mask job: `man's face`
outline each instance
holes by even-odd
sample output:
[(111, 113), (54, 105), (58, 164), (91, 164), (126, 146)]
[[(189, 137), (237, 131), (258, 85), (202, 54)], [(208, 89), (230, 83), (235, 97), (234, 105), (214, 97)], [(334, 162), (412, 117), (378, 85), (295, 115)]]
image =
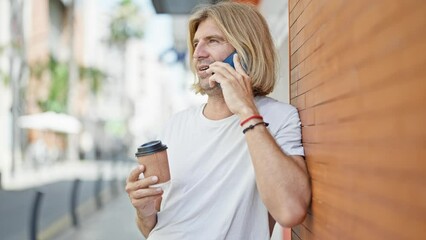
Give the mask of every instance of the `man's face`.
[(216, 61), (222, 61), (228, 56), (235, 50), (233, 46), (226, 41), (223, 34), (216, 25), (213, 20), (207, 19), (200, 23), (196, 32), (195, 33), (193, 41), (194, 47), (193, 61), (196, 68), (196, 72), (199, 78), (199, 83), (202, 89), (208, 93), (208, 89), (209, 90), (213, 88), (209, 86), (208, 78), (212, 75), (206, 73), (205, 70), (207, 70), (210, 64)]

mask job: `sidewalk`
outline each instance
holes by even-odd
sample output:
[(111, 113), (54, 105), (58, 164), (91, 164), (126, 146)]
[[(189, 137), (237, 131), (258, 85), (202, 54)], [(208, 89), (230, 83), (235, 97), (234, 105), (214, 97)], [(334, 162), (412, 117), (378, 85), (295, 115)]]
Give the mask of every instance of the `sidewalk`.
[[(0, 190), (0, 239), (53, 239), (57, 236), (61, 237), (73, 229), (74, 220), (78, 221), (82, 231), (86, 231), (86, 222), (95, 217), (99, 218), (100, 224), (97, 229), (108, 229), (108, 219), (115, 220), (118, 216), (122, 216), (118, 223), (126, 222), (127, 218), (125, 214), (129, 216), (128, 220), (133, 227), (134, 213), (123, 189), (126, 176), (135, 165), (135, 162), (89, 161), (74, 161), (72, 162), (62, 162), (54, 165), (41, 167), (37, 169), (23, 168), (13, 174), (6, 172), (2, 176), (3, 184)], [(73, 237), (69, 239), (121, 239), (116, 237), (109, 238), (105, 237), (99, 238), (86, 238), (82, 237)], [(139, 237), (129, 238), (130, 239), (141, 239)], [(122, 201), (122, 207), (118, 204)], [(126, 207), (130, 208), (126, 213)], [(120, 226), (116, 222), (114, 226)]]
[[(129, 171), (133, 164), (114, 164), (106, 162), (81, 162), (79, 163), (71, 163), (55, 166), (48, 169), (41, 169), (35, 172), (20, 173), (15, 175), (15, 178), (7, 184), (8, 188), (15, 190), (39, 188), (45, 193), (40, 214), (43, 221), (39, 221), (43, 226), (40, 225), (39, 234), (43, 233), (44, 239), (57, 240), (115, 240), (119, 239), (134, 240), (145, 239), (136, 227), (135, 218), (135, 211), (123, 189), (118, 191), (119, 194), (114, 197), (109, 180), (116, 178), (121, 180)], [(83, 184), (79, 187), (79, 200), (85, 204), (88, 200), (92, 199), (91, 210), (82, 207), (82, 212), (91, 211), (91, 214), (82, 214), (78, 219), (79, 227), (75, 228), (71, 226), (71, 222), (68, 211), (72, 181), (65, 181), (78, 178), (83, 180)], [(95, 197), (96, 184), (93, 180), (97, 179), (102, 171), (102, 194), (105, 189), (107, 194), (101, 209), (96, 210)], [(15, 215), (6, 221), (19, 222), (29, 219), (30, 207), (33, 195), (30, 199), (27, 197), (21, 199), (30, 202), (23, 205), (28, 205), (28, 209), (19, 209), (23, 214), (19, 218)], [(282, 230), (277, 224), (271, 240), (282, 240)], [(6, 203), (3, 198), (2, 204)], [(21, 204), (15, 201), (19, 206)]]
[[(115, 240), (121, 239), (132, 240), (143, 240), (145, 239), (142, 234), (138, 231), (134, 220), (135, 218), (134, 208), (132, 207), (126, 194), (121, 194), (116, 198), (105, 204), (104, 209), (91, 215), (86, 219), (81, 220), (81, 223), (79, 229), (72, 228), (63, 233), (58, 237), (52, 240)], [(270, 240), (280, 240), (282, 235), (281, 229), (276, 225), (274, 233)]]
[(113, 199), (103, 206), (105, 207), (85, 219), (80, 219), (80, 226), (78, 229), (74, 228), (67, 230), (58, 237), (53, 239), (54, 240), (115, 240), (120, 239), (133, 240), (139, 240), (144, 239), (143, 235), (138, 231), (134, 220), (135, 216), (134, 210), (130, 203), (127, 194), (120, 194), (117, 198)]

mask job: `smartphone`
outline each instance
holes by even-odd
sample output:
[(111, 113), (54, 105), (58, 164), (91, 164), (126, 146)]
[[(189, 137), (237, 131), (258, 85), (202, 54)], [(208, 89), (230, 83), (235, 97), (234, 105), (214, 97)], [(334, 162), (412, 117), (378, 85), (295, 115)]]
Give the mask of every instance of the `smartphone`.
[[(235, 70), (235, 67), (233, 59), (234, 54), (238, 53), (235, 51), (233, 52), (227, 57), (222, 61), (226, 63), (227, 63), (232, 66)], [(245, 64), (243, 63), (242, 62), (242, 66), (245, 72), (246, 70), (247, 72), (247, 68)]]
[(230, 65), (235, 69), (235, 67), (233, 59), (234, 54), (238, 53), (235, 51), (233, 52), (227, 57), (223, 60), (223, 62), (228, 63)]

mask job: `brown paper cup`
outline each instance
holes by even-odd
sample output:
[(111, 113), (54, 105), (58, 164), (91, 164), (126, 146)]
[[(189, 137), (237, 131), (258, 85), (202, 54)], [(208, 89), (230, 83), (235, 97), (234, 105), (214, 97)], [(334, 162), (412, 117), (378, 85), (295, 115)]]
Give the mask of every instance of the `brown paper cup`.
[[(170, 181), (170, 173), (168, 161), (167, 150), (166, 152), (167, 146), (162, 144), (161, 141), (151, 141), (140, 146), (136, 154), (135, 154), (138, 160), (139, 164), (143, 164), (145, 166), (144, 177), (145, 178), (153, 176), (157, 176), (159, 180), (158, 180), (157, 184), (151, 186), (154, 187), (161, 187), (161, 184)], [(160, 211), (161, 202), (162, 198), (160, 197), (156, 201), (156, 210)]]
[(143, 164), (145, 167), (144, 176), (145, 178), (153, 176), (157, 176), (159, 179), (158, 183), (162, 183), (166, 182), (170, 180), (170, 174), (167, 154), (166, 150), (163, 150), (163, 151), (151, 154), (152, 155), (142, 156), (138, 157), (138, 160), (139, 164)]

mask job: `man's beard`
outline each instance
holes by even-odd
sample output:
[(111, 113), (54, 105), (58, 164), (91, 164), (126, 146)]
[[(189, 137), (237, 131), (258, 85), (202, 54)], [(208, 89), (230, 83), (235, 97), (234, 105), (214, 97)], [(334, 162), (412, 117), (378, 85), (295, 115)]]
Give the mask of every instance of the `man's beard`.
[(198, 84), (198, 85), (203, 92), (209, 96), (212, 96), (223, 95), (222, 90), (222, 89), (219, 83), (215, 83), (213, 87), (210, 86), (208, 79), (199, 79)]

